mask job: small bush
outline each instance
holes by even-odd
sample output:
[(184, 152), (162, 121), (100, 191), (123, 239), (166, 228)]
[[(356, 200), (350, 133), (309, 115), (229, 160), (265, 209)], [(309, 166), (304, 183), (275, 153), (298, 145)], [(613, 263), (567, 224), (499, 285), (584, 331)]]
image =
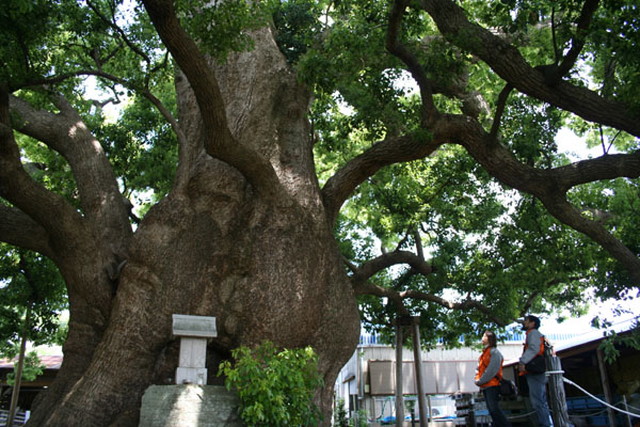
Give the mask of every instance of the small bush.
[(235, 389), (241, 401), (240, 416), (248, 426), (299, 426), (316, 425), (321, 414), (312, 401), (316, 389), (322, 385), (322, 380), (317, 368), (317, 356), (311, 347), (300, 349), (285, 349), (279, 352), (273, 343), (266, 341), (254, 349), (242, 346), (232, 351), (232, 355), (235, 362), (225, 361), (220, 364), (220, 375), (226, 375), (225, 384), (228, 390)]

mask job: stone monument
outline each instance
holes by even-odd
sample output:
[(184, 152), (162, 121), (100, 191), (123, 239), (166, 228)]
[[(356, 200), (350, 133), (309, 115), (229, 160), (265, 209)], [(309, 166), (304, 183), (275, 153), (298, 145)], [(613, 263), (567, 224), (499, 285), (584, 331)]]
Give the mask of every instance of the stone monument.
[(239, 400), (236, 394), (227, 390), (224, 386), (207, 385), (206, 350), (207, 340), (217, 336), (215, 317), (173, 314), (173, 334), (180, 338), (179, 364), (176, 370), (175, 385), (151, 385), (145, 392), (142, 398), (139, 427), (239, 427), (243, 426), (238, 414)]
[(207, 384), (206, 353), (207, 339), (217, 337), (216, 322), (216, 318), (213, 317), (173, 314), (173, 335), (180, 337), (180, 344), (179, 365), (176, 371), (175, 384), (194, 384), (203, 385)]

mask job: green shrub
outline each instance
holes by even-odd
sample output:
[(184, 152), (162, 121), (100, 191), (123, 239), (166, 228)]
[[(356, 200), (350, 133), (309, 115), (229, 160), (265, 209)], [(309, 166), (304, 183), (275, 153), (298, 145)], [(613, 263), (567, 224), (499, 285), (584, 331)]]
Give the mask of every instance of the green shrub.
[(225, 384), (227, 389), (236, 391), (241, 401), (240, 416), (248, 426), (304, 426), (317, 424), (321, 413), (312, 401), (316, 389), (322, 385), (322, 380), (317, 368), (317, 356), (311, 347), (300, 349), (285, 349), (279, 352), (273, 343), (267, 341), (253, 349), (244, 346), (233, 350), (232, 355), (235, 362), (225, 361), (220, 364), (220, 375), (226, 375)]
[(340, 398), (337, 402), (334, 414), (334, 426), (339, 427), (349, 427), (349, 421), (347, 416), (347, 412), (344, 403), (345, 405), (344, 399)]
[[(34, 350), (25, 355), (24, 363), (21, 378), (22, 382), (27, 382), (34, 381), (38, 376), (42, 375), (46, 367), (40, 360), (38, 355)], [(6, 383), (11, 386), (15, 385), (15, 381), (17, 369), (17, 361), (14, 362), (14, 371), (6, 374)]]

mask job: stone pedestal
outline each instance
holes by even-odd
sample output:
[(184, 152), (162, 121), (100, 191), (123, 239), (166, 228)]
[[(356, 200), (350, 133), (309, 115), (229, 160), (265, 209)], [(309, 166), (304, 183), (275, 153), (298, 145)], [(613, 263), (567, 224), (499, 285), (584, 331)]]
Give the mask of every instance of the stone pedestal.
[(188, 384), (190, 385), (158, 385), (150, 386), (143, 394), (139, 427), (242, 427), (243, 425), (238, 414), (239, 401), (235, 393), (227, 391), (225, 387), (221, 386)]

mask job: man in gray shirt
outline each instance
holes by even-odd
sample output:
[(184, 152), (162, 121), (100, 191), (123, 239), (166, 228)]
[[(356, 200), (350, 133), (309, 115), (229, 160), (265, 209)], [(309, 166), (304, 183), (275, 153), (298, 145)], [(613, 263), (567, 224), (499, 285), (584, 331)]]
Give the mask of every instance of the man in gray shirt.
[(547, 379), (545, 373), (532, 373), (526, 371), (525, 365), (530, 362), (536, 357), (544, 357), (544, 336), (539, 332), (540, 320), (537, 316), (527, 315), (524, 319), (523, 330), (526, 330), (526, 337), (523, 354), (520, 358), (518, 367), (520, 374), (525, 376), (529, 390), (529, 396), (533, 409), (535, 410), (539, 426), (551, 426), (551, 419), (546, 396), (546, 387)]

